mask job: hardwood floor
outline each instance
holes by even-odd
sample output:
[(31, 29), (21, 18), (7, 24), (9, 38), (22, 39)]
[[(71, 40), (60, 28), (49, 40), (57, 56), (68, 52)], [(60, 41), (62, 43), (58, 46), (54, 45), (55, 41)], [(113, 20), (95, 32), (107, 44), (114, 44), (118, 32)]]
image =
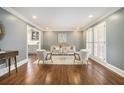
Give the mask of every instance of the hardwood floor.
[(48, 84), (57, 85), (66, 85), (79, 84), (84, 85), (103, 84), (124, 84), (124, 78), (123, 78), (115, 73), (111, 71), (97, 63), (91, 60), (89, 60), (89, 64), (87, 65), (54, 65), (46, 64), (48, 65), (37, 64), (33, 64), (33, 62), (37, 59), (35, 55), (31, 55), (30, 57), (29, 55), (29, 62), (18, 68), (18, 73), (15, 73), (15, 70), (10, 73), (12, 74), (7, 74), (1, 77), (0, 78), (0, 84), (5, 84), (9, 85), (14, 84), (18, 85), (29, 84), (29, 85), (33, 84), (37, 84), (37, 85), (41, 84), (50, 85)]

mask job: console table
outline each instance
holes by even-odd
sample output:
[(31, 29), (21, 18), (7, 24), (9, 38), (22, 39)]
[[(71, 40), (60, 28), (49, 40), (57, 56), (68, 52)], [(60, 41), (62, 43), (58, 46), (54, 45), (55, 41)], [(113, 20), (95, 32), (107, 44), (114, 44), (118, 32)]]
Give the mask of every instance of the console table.
[(0, 51), (0, 60), (5, 59), (9, 60), (8, 61), (9, 71), (10, 74), (10, 70), (11, 68), (10, 69), (11, 63), (11, 58), (14, 58), (16, 71), (17, 73), (17, 63), (16, 56), (18, 55), (18, 51)]

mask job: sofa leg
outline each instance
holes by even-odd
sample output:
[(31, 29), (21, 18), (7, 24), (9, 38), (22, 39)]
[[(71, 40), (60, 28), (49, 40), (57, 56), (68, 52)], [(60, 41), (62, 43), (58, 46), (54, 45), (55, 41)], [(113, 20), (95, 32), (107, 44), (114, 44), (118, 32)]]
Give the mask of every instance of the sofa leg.
[(74, 62), (75, 64), (76, 57), (75, 53), (74, 56)]
[(51, 63), (53, 63), (52, 59), (51, 58)]
[(75, 60), (74, 58), (74, 62), (75, 64)]

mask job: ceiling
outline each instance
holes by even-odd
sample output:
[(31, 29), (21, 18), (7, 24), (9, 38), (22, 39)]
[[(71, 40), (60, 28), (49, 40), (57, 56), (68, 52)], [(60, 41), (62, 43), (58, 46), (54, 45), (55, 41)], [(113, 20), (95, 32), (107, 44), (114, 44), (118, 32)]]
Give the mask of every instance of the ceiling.
[[(68, 31), (72, 30), (71, 31), (82, 28), (86, 26), (96, 20), (108, 13), (112, 11), (112, 10), (117, 8), (112, 7), (14, 7), (11, 9), (13, 9), (17, 12), (24, 16), (24, 17), (40, 27), (41, 28), (45, 30), (60, 31)], [(38, 18), (34, 19), (32, 18), (32, 16), (36, 16)], [(93, 15), (93, 17), (91, 18), (89, 18), (89, 15)]]

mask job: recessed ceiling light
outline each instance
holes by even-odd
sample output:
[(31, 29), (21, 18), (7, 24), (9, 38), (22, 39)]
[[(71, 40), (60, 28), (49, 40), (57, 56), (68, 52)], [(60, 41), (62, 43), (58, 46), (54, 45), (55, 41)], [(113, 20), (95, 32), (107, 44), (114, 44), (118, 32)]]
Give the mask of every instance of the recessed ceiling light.
[(75, 32), (80, 30), (80, 27), (78, 25), (74, 31), (75, 31)]
[(36, 19), (38, 17), (36, 16), (32, 16), (33, 19)]
[(80, 27), (78, 27), (80, 26), (76, 27), (77, 31)]
[(52, 31), (49, 27), (45, 27), (46, 31)]
[(93, 16), (94, 15), (89, 15), (89, 18), (92, 18)]
[(50, 27), (46, 27), (46, 30), (50, 29), (48, 28)]
[(77, 32), (79, 30), (74, 30), (74, 32)]

